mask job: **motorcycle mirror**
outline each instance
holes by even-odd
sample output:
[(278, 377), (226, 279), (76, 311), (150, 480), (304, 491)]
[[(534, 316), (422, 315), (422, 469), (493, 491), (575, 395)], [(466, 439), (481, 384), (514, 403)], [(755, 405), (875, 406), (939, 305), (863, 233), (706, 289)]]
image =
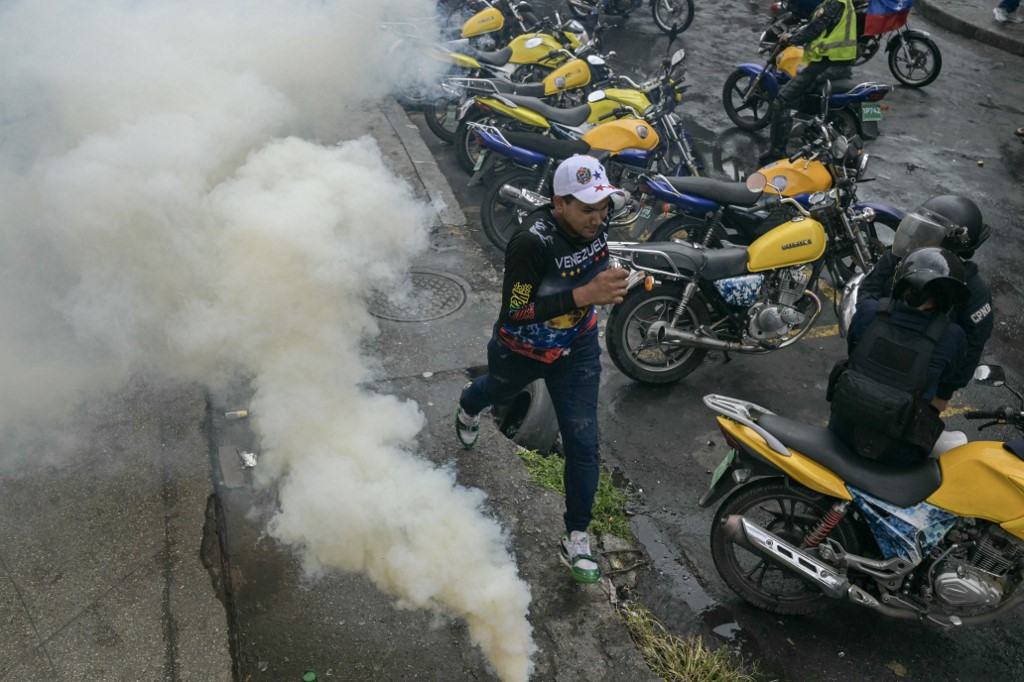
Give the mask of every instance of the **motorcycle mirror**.
[(748, 190), (752, 192), (761, 192), (768, 184), (767, 178), (763, 173), (755, 172), (748, 177), (745, 181), (745, 184)]
[(587, 102), (594, 103), (603, 100), (606, 98), (605, 92), (602, 90), (595, 90), (587, 95)]
[(683, 61), (685, 57), (685, 49), (679, 49), (673, 54), (671, 58), (670, 65), (673, 67), (677, 65)]
[(973, 376), (975, 382), (983, 385), (997, 387), (1005, 385), (1005, 375), (1004, 371), (1000, 366), (994, 365), (979, 365), (976, 369)]

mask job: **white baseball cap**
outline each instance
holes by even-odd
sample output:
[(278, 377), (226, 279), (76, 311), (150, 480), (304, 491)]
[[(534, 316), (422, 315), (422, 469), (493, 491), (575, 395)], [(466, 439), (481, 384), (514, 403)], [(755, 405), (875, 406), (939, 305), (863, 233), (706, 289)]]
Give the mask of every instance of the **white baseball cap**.
[(588, 204), (595, 204), (612, 195), (625, 196), (624, 192), (611, 184), (608, 179), (604, 166), (595, 158), (585, 155), (574, 155), (561, 163), (555, 171), (553, 181), (553, 190), (555, 195), (560, 196), (571, 195), (582, 202)]

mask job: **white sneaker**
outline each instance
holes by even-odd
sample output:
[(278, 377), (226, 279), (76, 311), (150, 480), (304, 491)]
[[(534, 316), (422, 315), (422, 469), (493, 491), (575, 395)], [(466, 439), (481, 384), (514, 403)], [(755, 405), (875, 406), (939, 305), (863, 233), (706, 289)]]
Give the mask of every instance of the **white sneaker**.
[(995, 7), (993, 11), (995, 20), (1000, 23), (1005, 23), (1010, 20), (1009, 16), (1005, 10), (999, 7)]
[(601, 570), (595, 559), (590, 553), (589, 538), (587, 532), (573, 531), (569, 536), (563, 535), (560, 544), (560, 560), (571, 569), (573, 578), (576, 582), (588, 584), (597, 582), (601, 576)]

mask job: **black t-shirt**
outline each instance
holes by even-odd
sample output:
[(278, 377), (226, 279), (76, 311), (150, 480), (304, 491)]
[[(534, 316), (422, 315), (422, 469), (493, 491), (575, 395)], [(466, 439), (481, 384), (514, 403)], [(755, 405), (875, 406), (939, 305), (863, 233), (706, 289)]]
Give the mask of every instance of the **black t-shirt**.
[(596, 325), (596, 312), (593, 306), (581, 308), (574, 303), (572, 290), (585, 284), (608, 266), (607, 222), (593, 240), (573, 240), (559, 227), (550, 209), (542, 209), (528, 216), (521, 229), (511, 238), (505, 253), (505, 266), (498, 334), (499, 339), (516, 352), (549, 363), (559, 358), (564, 350), (583, 333)]

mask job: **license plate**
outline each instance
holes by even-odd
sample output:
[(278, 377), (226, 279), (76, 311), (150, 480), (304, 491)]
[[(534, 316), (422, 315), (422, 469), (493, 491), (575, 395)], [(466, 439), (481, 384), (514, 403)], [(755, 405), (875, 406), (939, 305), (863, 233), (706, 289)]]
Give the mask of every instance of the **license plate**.
[(867, 103), (862, 103), (861, 112), (862, 121), (878, 121), (882, 120), (882, 110), (880, 104)]
[(481, 152), (477, 159), (473, 169), (474, 173), (480, 170), (484, 163), (486, 156), (486, 152)]
[(713, 473), (712, 480), (710, 486), (713, 489), (721, 478), (729, 468), (735, 458), (736, 452), (732, 448)]

